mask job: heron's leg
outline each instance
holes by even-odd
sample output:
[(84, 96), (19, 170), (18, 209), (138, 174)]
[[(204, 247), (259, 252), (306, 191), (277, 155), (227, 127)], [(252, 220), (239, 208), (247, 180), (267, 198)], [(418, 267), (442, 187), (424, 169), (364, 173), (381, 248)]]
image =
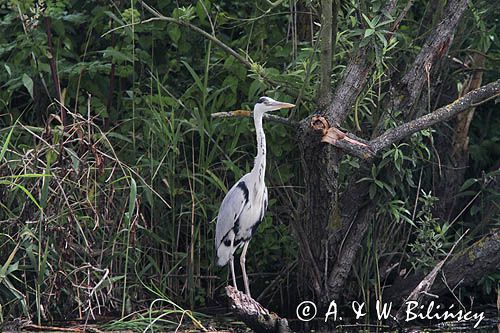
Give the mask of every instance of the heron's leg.
[(233, 284), (236, 290), (238, 289), (237, 286), (235, 273), (234, 266), (234, 256), (232, 255), (230, 259), (230, 264), (231, 272), (232, 276)]
[(246, 241), (243, 247), (242, 253), (240, 257), (240, 264), (241, 266), (244, 283), (245, 291), (246, 294), (251, 297), (250, 292), (248, 276), (247, 277), (245, 265), (246, 259), (246, 253), (248, 248), (249, 242), (250, 241)]
[[(230, 265), (233, 282), (233, 284), (236, 290), (238, 290), (237, 286), (235, 273), (234, 266), (234, 249), (233, 249), (233, 253), (231, 254), (230, 261)], [(231, 248), (233, 248), (234, 243), (234, 237), (231, 243)]]

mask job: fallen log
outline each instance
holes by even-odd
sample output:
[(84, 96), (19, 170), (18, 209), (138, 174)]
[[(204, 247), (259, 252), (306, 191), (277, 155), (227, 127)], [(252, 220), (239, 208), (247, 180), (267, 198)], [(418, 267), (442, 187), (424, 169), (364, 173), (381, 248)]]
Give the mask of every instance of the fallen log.
[(226, 289), (226, 295), (228, 299), (229, 305), (237, 318), (243, 322), (250, 328), (256, 332), (261, 333), (290, 333), (292, 332), (288, 325), (287, 320), (268, 310), (259, 303), (249, 296), (239, 291), (235, 288), (229, 285)]

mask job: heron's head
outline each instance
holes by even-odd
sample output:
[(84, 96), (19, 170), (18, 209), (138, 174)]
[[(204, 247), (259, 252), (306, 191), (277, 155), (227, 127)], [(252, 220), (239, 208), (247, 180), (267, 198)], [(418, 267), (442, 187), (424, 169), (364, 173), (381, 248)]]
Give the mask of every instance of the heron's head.
[(295, 105), (293, 104), (282, 102), (277, 101), (269, 97), (264, 96), (264, 97), (259, 98), (257, 102), (254, 107), (254, 112), (261, 112), (263, 113), (276, 110), (295, 107)]

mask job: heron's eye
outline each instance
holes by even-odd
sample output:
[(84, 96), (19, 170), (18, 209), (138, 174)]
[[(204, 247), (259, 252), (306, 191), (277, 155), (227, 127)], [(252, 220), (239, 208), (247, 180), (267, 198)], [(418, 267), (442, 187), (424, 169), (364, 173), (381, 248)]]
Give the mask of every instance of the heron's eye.
[(263, 97), (259, 98), (259, 100), (257, 101), (257, 105), (259, 103), (265, 103), (266, 101), (267, 100)]

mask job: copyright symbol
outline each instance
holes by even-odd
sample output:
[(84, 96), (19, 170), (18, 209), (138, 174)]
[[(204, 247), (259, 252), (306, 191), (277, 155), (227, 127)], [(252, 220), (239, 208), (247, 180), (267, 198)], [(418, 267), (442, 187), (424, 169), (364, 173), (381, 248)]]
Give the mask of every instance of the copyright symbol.
[(297, 318), (302, 321), (309, 321), (315, 318), (317, 311), (316, 305), (313, 302), (309, 301), (303, 301), (297, 306), (296, 311)]

